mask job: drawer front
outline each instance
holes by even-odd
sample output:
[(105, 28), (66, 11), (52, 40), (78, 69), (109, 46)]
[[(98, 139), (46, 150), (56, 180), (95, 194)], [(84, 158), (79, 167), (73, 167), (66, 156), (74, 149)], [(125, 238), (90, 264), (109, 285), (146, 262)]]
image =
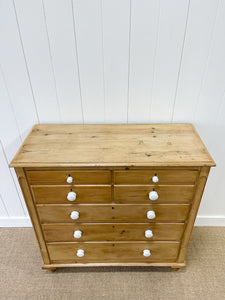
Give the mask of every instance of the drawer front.
[(45, 238), (46, 241), (50, 242), (59, 241), (59, 242), (76, 241), (80, 242), (83, 241), (148, 241), (160, 240), (177, 241), (181, 239), (183, 233), (184, 227), (184, 223), (165, 224), (161, 223), (143, 224), (138, 223), (136, 224), (119, 223), (103, 224), (96, 224), (91, 223), (87, 224), (82, 224), (78, 223), (76, 224), (43, 224), (42, 227)]
[[(59, 184), (63, 185), (86, 184), (110, 184), (111, 182), (111, 172), (109, 171), (74, 171), (66, 170), (64, 171), (27, 171), (27, 178), (31, 185), (40, 184)], [(72, 183), (67, 183), (67, 179), (70, 175), (73, 179)]]
[[(129, 186), (119, 186), (114, 186), (114, 194), (115, 202), (120, 203), (127, 203), (125, 202), (134, 203), (153, 203), (151, 202), (158, 203), (190, 203), (192, 200), (194, 192), (194, 186), (190, 185), (183, 186), (183, 185), (158, 186), (145, 186), (141, 185), (137, 186), (133, 185)], [(153, 190), (157, 193), (159, 199), (155, 200), (150, 200), (149, 195)]]
[[(36, 203), (69, 203), (73, 202), (80, 203), (106, 203), (111, 202), (111, 186), (75, 186), (71, 188), (62, 186), (32, 186), (33, 195)], [(70, 201), (66, 198), (71, 191), (76, 194), (76, 200)]]
[[(177, 257), (178, 253), (179, 246), (179, 242), (133, 242), (120, 242), (110, 243), (112, 242), (94, 243), (95, 242), (90, 243), (51, 243), (46, 245), (48, 249), (51, 261), (78, 263), (87, 262), (103, 262), (105, 261), (110, 262), (114, 261), (119, 262), (160, 262), (175, 261)], [(143, 256), (143, 250), (150, 250), (151, 255), (147, 257)], [(83, 252), (84, 256), (82, 257), (77, 257), (77, 252), (79, 249), (85, 251)]]
[(155, 174), (158, 178), (158, 180), (157, 185), (164, 184), (191, 184), (191, 185), (195, 184), (198, 173), (198, 171), (196, 170), (161, 170), (157, 170), (151, 169), (153, 170), (131, 170), (115, 171), (114, 174), (114, 180), (115, 184), (154, 184), (152, 179)]
[[(40, 204), (36, 206), (39, 214), (40, 220), (43, 223), (71, 223), (82, 222), (86, 223), (105, 222), (138, 222), (184, 222), (187, 218), (190, 207), (190, 204), (156, 204), (152, 205), (138, 204), (117, 204), (111, 205), (107, 204), (103, 205), (99, 204), (94, 205), (82, 204), (56, 205)], [(154, 219), (148, 219), (147, 214), (148, 211), (154, 211), (155, 215)], [(71, 218), (71, 212), (79, 212), (79, 218), (75, 220)]]

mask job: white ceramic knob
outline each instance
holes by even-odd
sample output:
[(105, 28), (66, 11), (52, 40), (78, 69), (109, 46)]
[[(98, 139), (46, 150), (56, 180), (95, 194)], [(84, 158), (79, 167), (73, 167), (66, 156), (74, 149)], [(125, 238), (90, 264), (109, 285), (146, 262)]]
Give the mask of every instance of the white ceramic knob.
[(78, 230), (77, 230), (75, 231), (74, 232), (74, 238), (78, 238), (77, 239), (81, 238), (82, 234), (82, 231)]
[(152, 210), (151, 210), (147, 212), (147, 218), (150, 219), (154, 219), (156, 216), (154, 211)]
[(82, 249), (78, 249), (77, 252), (77, 256), (79, 257), (83, 257), (84, 255), (84, 250)]
[(72, 201), (76, 200), (76, 193), (74, 192), (69, 192), (67, 195), (67, 199), (70, 201)]
[(143, 249), (143, 256), (148, 257), (152, 254), (151, 253), (149, 249), (145, 249), (144, 251)]
[(146, 230), (145, 232), (145, 236), (146, 238), (150, 238), (153, 237), (153, 233), (152, 230)]
[(159, 181), (158, 176), (157, 177), (156, 175), (152, 177), (152, 181), (155, 183), (157, 183)]
[(150, 192), (149, 193), (149, 199), (154, 201), (155, 200), (159, 199), (158, 198), (158, 193), (156, 191), (152, 191)]
[(73, 178), (70, 176), (68, 176), (67, 179), (67, 183), (72, 183), (73, 182)]
[(70, 215), (70, 218), (74, 220), (79, 219), (79, 212), (75, 211), (72, 211)]

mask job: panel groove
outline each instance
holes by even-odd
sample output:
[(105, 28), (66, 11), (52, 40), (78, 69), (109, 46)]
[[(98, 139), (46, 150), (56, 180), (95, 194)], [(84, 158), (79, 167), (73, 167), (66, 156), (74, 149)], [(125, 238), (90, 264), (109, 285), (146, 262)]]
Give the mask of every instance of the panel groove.
[(157, 26), (156, 44), (155, 46), (154, 57), (153, 72), (153, 76), (151, 84), (151, 97), (149, 103), (149, 119), (151, 122), (151, 115), (153, 99), (153, 93), (152, 93), (154, 85), (155, 79), (156, 61), (157, 53), (159, 38), (160, 27), (160, 23), (161, 7), (161, 0), (159, 0), (158, 3), (158, 9)]
[[(12, 175), (10, 167), (9, 169), (9, 173), (14, 186), (14, 191), (15, 189), (18, 198), (16, 198), (20, 201), (16, 201), (19, 203), (20, 208), (22, 211), (25, 217), (26, 215), (26, 213), (21, 201), (17, 188), (15, 182), (14, 177)], [(4, 159), (8, 167), (9, 163), (5, 152), (5, 150), (3, 146), (1, 139), (0, 142), (0, 146), (3, 157), (3, 161)], [(4, 199), (3, 201), (5, 206), (7, 207)], [(7, 211), (9, 215), (9, 210), (7, 210)], [(14, 200), (13, 198), (12, 201)]]
[(192, 0), (189, 0), (188, 3), (187, 13), (186, 18), (185, 28), (183, 41), (182, 46), (180, 58), (179, 68), (178, 72), (176, 85), (175, 89), (175, 93), (174, 100), (172, 106), (172, 113), (170, 123), (174, 122), (173, 121), (175, 106), (177, 95), (178, 88), (180, 76), (181, 69), (183, 56), (185, 43), (186, 39), (186, 36), (188, 24), (189, 15), (190, 5), (190, 1)]
[(77, 69), (78, 75), (79, 89), (81, 105), (82, 119), (84, 125), (84, 114), (83, 101), (81, 89), (80, 72), (79, 64), (78, 53), (77, 45), (76, 28), (75, 24), (74, 7), (73, 0), (71, 0), (72, 13), (73, 19), (72, 17), (73, 23), (73, 29), (75, 42), (76, 54)]
[(50, 45), (49, 34), (47, 24), (46, 15), (45, 10), (44, 1), (42, 0), (42, 5), (44, 20), (45, 27), (47, 39), (49, 53), (51, 65), (51, 68), (53, 79), (55, 90), (56, 99), (59, 113), (59, 115), (61, 123), (62, 123), (62, 111), (59, 103), (59, 99), (57, 87), (55, 75), (53, 64), (52, 53)]
[(197, 110), (199, 103), (202, 91), (206, 77), (209, 64), (210, 58), (213, 50), (214, 42), (213, 44), (214, 38), (215, 28), (218, 17), (218, 15), (219, 1), (217, 4), (216, 15), (212, 29), (211, 40), (211, 42), (210, 49), (209, 49), (206, 61), (203, 73), (200, 85), (198, 94), (197, 99), (195, 103), (194, 115), (193, 120), (195, 123), (197, 116)]
[(7, 217), (9, 217), (9, 214), (7, 208), (1, 195), (0, 193), (0, 209), (1, 207), (1, 203), (3, 208), (3, 209), (5, 212)]
[(31, 90), (33, 101), (34, 106), (37, 120), (38, 120), (38, 123), (40, 123), (37, 107), (36, 103), (33, 89), (31, 80), (30, 73), (28, 67), (27, 61), (24, 49), (23, 41), (22, 40), (20, 27), (19, 25), (17, 12), (15, 4), (15, 0), (13, 0), (13, 5), (15, 16), (16, 21), (19, 35), (20, 43), (21, 43), (21, 47), (24, 59), (26, 69), (28, 77), (29, 85)]
[[(8, 86), (7, 86), (3, 71), (0, 63), (0, 70), (4, 84), (5, 88), (7, 93), (8, 99), (12, 113), (14, 117), (16, 125), (19, 135), (20, 142), (22, 145), (22, 140), (21, 133), (19, 127), (18, 120), (17, 120), (13, 105), (12, 104), (11, 98), (9, 92)], [(3, 149), (3, 144), (2, 147)]]

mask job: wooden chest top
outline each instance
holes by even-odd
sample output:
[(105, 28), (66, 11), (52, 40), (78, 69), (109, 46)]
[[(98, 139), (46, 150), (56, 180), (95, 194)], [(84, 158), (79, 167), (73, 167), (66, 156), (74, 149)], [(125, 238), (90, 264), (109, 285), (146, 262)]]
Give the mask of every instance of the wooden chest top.
[(15, 167), (60, 167), (76, 166), (81, 167), (86, 166), (90, 167), (125, 166), (131, 167), (172, 166), (215, 166), (215, 163), (205, 147), (192, 124), (123, 124), (103, 125), (45, 124), (35, 125), (17, 153), (10, 166)]

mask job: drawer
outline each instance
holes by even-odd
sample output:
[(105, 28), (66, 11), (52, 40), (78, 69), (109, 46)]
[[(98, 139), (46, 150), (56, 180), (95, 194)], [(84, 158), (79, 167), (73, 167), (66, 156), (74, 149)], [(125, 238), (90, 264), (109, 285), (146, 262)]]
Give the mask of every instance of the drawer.
[[(92, 262), (103, 262), (105, 261), (110, 262), (114, 261), (119, 262), (162, 262), (175, 261), (177, 257), (180, 243), (178, 242), (113, 242), (115, 243), (107, 242), (93, 242), (89, 243), (87, 242), (85, 243), (48, 243), (47, 246), (51, 261), (54, 262), (69, 262), (73, 263)], [(144, 249), (150, 250), (150, 256), (146, 257), (142, 254)], [(83, 250), (84, 257), (79, 257), (77, 255), (78, 249)]]
[(177, 169), (171, 170), (157, 170), (151, 169), (153, 170), (127, 170), (115, 171), (114, 174), (114, 180), (115, 184), (153, 184), (153, 179), (152, 181), (153, 176), (157, 176), (159, 181), (155, 184), (195, 184), (198, 173), (198, 170), (193, 170), (189, 169), (181, 170)]
[[(114, 187), (114, 196), (115, 202), (120, 203), (127, 203), (125, 202), (134, 203), (153, 203), (151, 202), (158, 203), (188, 203), (192, 202), (195, 186), (191, 185), (178, 185), (152, 186), (137, 185), (123, 186), (118, 185)], [(156, 200), (150, 200), (151, 193), (150, 195), (148, 194), (154, 191), (152, 194), (157, 195), (158, 199)]]
[(28, 180), (29, 181), (31, 185), (40, 184), (59, 184), (63, 185), (67, 184), (70, 185), (67, 181), (68, 176), (72, 177), (73, 180), (71, 185), (77, 184), (110, 184), (111, 182), (111, 172), (109, 171), (77, 171), (63, 170), (61, 171), (28, 171), (26, 172)]
[[(72, 188), (63, 186), (32, 186), (32, 190), (34, 197), (36, 203), (69, 203), (73, 202), (80, 203), (106, 203), (111, 201), (111, 186), (73, 186)], [(76, 199), (72, 201), (68, 201), (67, 197), (70, 192), (75, 192)]]
[(43, 224), (42, 227), (44, 235), (46, 241), (52, 242), (57, 241), (61, 242), (74, 241), (140, 241), (165, 240), (172, 241), (176, 241), (181, 240), (184, 228), (184, 223), (176, 223), (172, 224), (168, 223), (156, 223), (148, 224), (146, 223), (142, 224), (138, 223), (134, 224), (124, 223), (118, 223), (98, 224), (94, 223), (84, 224), (76, 223), (78, 224)]
[[(47, 204), (38, 204), (37, 209), (40, 219), (41, 223), (66, 223), (83, 222), (87, 223), (104, 222), (174, 222), (184, 222), (187, 218), (190, 207), (190, 204), (156, 204), (152, 205), (142, 204), (113, 204), (115, 205), (103, 204), (105, 205), (99, 204), (92, 205), (86, 204), (71, 204), (67, 205)], [(71, 219), (71, 212), (78, 212), (78, 219)], [(149, 219), (147, 216), (148, 211), (153, 211), (153, 219)]]

